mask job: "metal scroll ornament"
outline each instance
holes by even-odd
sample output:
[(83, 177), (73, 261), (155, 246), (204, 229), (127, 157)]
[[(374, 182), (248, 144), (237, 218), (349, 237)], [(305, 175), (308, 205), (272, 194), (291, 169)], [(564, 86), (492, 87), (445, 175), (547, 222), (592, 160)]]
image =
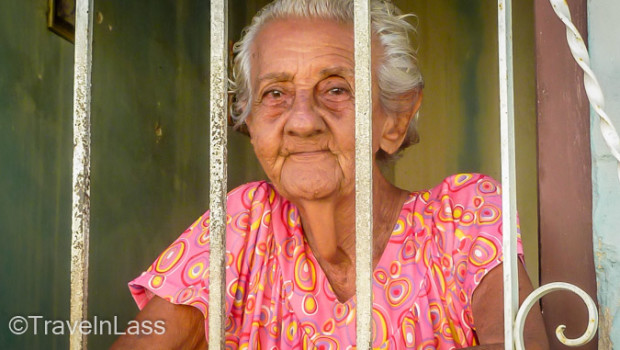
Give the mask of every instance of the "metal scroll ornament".
[(602, 89), (594, 73), (590, 67), (590, 59), (588, 51), (582, 37), (572, 21), (569, 7), (565, 0), (549, 0), (556, 14), (566, 27), (566, 31), (567, 41), (571, 52), (576, 62), (584, 72), (584, 85), (587, 96), (593, 109), (600, 118), (600, 127), (602, 135), (612, 155), (618, 163), (618, 177), (620, 181), (620, 138), (617, 131), (611, 121), (609, 117), (604, 110), (605, 101)]
[(538, 300), (547, 294), (555, 291), (564, 290), (573, 292), (581, 298), (587, 306), (589, 319), (588, 326), (583, 335), (575, 339), (568, 338), (564, 335), (565, 325), (559, 325), (556, 329), (556, 335), (560, 342), (568, 346), (574, 347), (583, 345), (592, 340), (596, 332), (598, 324), (598, 312), (595, 304), (588, 294), (581, 289), (571, 284), (562, 282), (553, 282), (540, 287), (531, 293), (524, 301), (517, 313), (514, 327), (515, 345), (517, 350), (525, 349), (523, 337), (524, 324), (528, 313)]

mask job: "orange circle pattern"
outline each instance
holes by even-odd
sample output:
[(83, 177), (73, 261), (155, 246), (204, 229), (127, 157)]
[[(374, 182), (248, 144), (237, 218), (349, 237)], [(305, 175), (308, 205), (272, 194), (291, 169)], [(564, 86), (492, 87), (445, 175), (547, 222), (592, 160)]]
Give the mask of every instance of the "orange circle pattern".
[[(470, 302), (475, 289), (485, 275), (502, 261), (501, 192), (499, 184), (489, 177), (478, 174), (459, 174), (447, 178), (439, 185), (429, 190), (411, 193), (402, 209), (386, 248), (373, 274), (373, 347), (385, 349), (451, 349), (475, 345), (474, 325)], [(267, 182), (256, 182), (244, 185), (230, 192), (228, 199), (228, 211), (226, 255), (226, 349), (355, 349), (356, 299), (339, 300), (305, 239), (298, 210)], [(209, 281), (208, 266), (209, 256), (208, 211), (170, 245), (144, 273), (129, 284), (132, 295), (141, 308), (154, 294), (172, 302), (195, 306), (206, 315), (208, 311)]]

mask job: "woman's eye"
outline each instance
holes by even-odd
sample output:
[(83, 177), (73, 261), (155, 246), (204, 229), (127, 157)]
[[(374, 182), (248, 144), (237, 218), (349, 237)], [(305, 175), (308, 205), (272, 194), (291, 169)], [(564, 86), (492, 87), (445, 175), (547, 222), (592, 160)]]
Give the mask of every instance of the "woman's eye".
[(276, 99), (283, 98), (281, 97), (285, 94), (281, 92), (283, 91), (277, 90), (269, 90), (268, 92), (267, 90), (263, 96), (266, 97)]
[(351, 95), (348, 89), (343, 87), (334, 87), (327, 89), (325, 93), (325, 97), (327, 101), (336, 102), (341, 102), (349, 100), (351, 97)]
[(346, 93), (346, 90), (343, 88), (336, 87), (338, 88), (333, 88), (329, 90), (328, 91), (329, 94), (334, 95), (341, 95)]
[(279, 106), (286, 102), (287, 99), (286, 94), (284, 91), (277, 89), (271, 89), (266, 91), (265, 91), (262, 96), (262, 104), (269, 106)]

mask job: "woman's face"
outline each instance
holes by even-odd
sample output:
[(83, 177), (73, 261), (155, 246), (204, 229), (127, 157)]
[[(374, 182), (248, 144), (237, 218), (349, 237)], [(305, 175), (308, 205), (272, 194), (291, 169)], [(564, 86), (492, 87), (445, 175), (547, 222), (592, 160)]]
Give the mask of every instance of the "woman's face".
[[(254, 42), (251, 60), (251, 76), (252, 92), (251, 109), (247, 122), (255, 152), (265, 172), (281, 194), (293, 201), (297, 199), (316, 200), (354, 192), (355, 127), (354, 86), (354, 37), (352, 25), (327, 20), (305, 19), (288, 19), (271, 21), (261, 29)], [(377, 99), (373, 97), (375, 129), (385, 117)]]

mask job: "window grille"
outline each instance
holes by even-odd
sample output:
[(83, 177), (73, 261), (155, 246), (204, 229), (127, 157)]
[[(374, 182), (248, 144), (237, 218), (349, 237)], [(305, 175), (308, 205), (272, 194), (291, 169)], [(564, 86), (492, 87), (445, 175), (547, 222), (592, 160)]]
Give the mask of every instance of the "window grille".
[[(574, 346), (588, 342), (595, 335), (598, 319), (595, 303), (584, 291), (570, 284), (558, 282), (540, 287), (527, 298), (522, 307), (518, 310), (518, 286), (516, 268), (516, 214), (514, 122), (512, 50), (511, 0), (498, 0), (498, 20), (501, 138), (501, 161), (503, 190), (504, 264), (504, 287), (511, 292), (505, 294), (505, 349), (523, 349), (522, 330), (525, 317), (532, 306), (545, 294), (562, 289), (574, 291), (582, 298), (588, 307), (590, 320), (587, 331), (578, 339), (565, 339), (562, 326), (557, 327), (556, 334), (563, 343)], [(224, 339), (225, 238), (227, 178), (226, 140), (227, 98), (227, 44), (228, 0), (211, 0), (211, 73), (210, 104), (211, 108), (210, 185), (211, 235), (209, 317), (209, 343), (211, 348), (224, 348)], [(71, 265), (71, 324), (87, 319), (87, 302), (90, 205), (90, 119), (92, 40), (94, 0), (76, 0), (74, 98), (74, 133)], [(371, 348), (372, 296), (372, 224), (371, 81), (369, 0), (355, 1), (355, 31), (356, 95), (364, 97), (356, 99), (356, 242), (357, 330), (358, 348)], [(601, 129), (614, 157), (619, 161), (618, 175), (620, 179), (620, 138), (603, 110), (604, 104), (602, 92), (589, 66), (588, 54), (582, 39), (571, 21), (567, 4), (561, 0), (549, 0), (557, 14), (567, 27), (567, 37), (572, 52), (579, 65), (584, 69), (586, 90), (594, 109), (601, 119)], [(70, 348), (74, 350), (87, 349), (86, 335), (75, 331), (70, 337)]]

